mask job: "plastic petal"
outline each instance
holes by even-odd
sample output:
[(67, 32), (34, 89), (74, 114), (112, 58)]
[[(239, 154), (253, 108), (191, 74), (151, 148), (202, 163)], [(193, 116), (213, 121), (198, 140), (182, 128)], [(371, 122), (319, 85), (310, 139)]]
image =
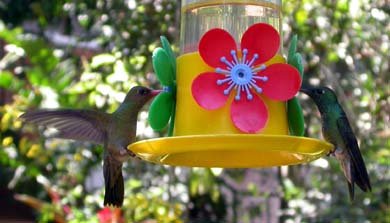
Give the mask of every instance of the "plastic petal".
[(160, 39), (162, 45), (164, 50), (165, 50), (168, 55), (169, 59), (171, 62), (173, 68), (174, 74), (173, 78), (175, 81), (176, 77), (176, 58), (174, 52), (172, 50), (171, 46), (169, 42), (165, 36), (161, 36)]
[(148, 119), (151, 126), (155, 131), (159, 131), (163, 129), (167, 124), (168, 123), (172, 113), (173, 106), (173, 96), (171, 93), (167, 92), (163, 92), (156, 96), (156, 97), (151, 104), (149, 110), (149, 114)]
[(241, 42), (241, 49), (248, 49), (248, 55), (252, 55), (256, 52), (260, 57), (255, 61), (255, 65), (264, 63), (273, 57), (277, 52), (280, 46), (280, 37), (278, 31), (272, 26), (265, 23), (258, 23), (249, 27), (242, 37)]
[(161, 84), (165, 86), (171, 86), (173, 83), (173, 77), (174, 73), (172, 65), (168, 55), (166, 51), (162, 48), (156, 48), (153, 52), (152, 61), (154, 70)]
[(247, 133), (255, 133), (259, 131), (264, 128), (268, 120), (268, 111), (266, 106), (262, 100), (255, 94), (252, 100), (248, 100), (244, 98), (238, 101), (234, 100), (231, 106), (231, 110), (230, 112), (231, 118), (235, 126), (241, 131)]
[(263, 89), (264, 94), (270, 98), (274, 100), (286, 101), (287, 100), (293, 98), (299, 89), (301, 85), (301, 78), (299, 73), (297, 69), (290, 65), (286, 64), (273, 64), (257, 74), (260, 76), (265, 76), (269, 79), (260, 85)]
[(231, 50), (236, 50), (236, 43), (233, 37), (225, 30), (216, 28), (217, 29), (212, 29), (205, 33), (201, 39), (199, 43), (199, 52), (203, 60), (210, 66), (215, 68), (222, 66), (227, 66), (220, 61), (221, 57), (226, 57), (229, 61), (230, 55)]
[(287, 102), (287, 108), (288, 119), (290, 134), (296, 136), (303, 136), (304, 134), (304, 119), (301, 106), (298, 99), (295, 97)]
[(229, 97), (222, 92), (227, 88), (227, 84), (217, 85), (216, 81), (225, 77), (226, 76), (219, 74), (210, 72), (206, 72), (201, 74), (195, 78), (192, 84), (192, 94), (195, 100), (199, 105), (205, 109), (210, 110), (214, 110), (222, 107), (226, 102)]

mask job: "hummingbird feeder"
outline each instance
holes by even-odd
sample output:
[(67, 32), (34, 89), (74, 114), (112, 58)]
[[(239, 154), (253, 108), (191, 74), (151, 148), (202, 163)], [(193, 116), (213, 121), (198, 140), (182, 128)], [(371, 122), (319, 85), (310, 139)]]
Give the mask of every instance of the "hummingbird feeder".
[(150, 107), (149, 120), (153, 129), (158, 130), (168, 128), (168, 137), (158, 138), (140, 141), (129, 145), (129, 149), (145, 160), (156, 163), (179, 166), (240, 168), (280, 166), (309, 162), (326, 154), (332, 149), (332, 145), (324, 141), (303, 137), (304, 128), (302, 111), (296, 95), (302, 83), (303, 69), (301, 56), (296, 51), (296, 37), (291, 41), (287, 59), (281, 55), (281, 0), (182, 0), (182, 9), (180, 43), (180, 56), (176, 59), (167, 40), (162, 36), (162, 48), (157, 48), (153, 54), (153, 65), (157, 76), (163, 88), (163, 92), (155, 98)]

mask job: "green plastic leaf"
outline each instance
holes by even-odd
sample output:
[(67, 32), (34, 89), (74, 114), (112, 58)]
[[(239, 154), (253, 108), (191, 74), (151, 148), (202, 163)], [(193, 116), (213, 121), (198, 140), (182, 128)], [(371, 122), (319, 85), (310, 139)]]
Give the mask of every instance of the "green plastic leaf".
[(290, 134), (296, 136), (303, 136), (304, 134), (304, 119), (301, 106), (298, 99), (295, 96), (294, 98), (288, 101), (287, 108), (289, 126)]
[(169, 42), (165, 36), (161, 36), (160, 38), (163, 48), (166, 52), (168, 55), (174, 71), (174, 80), (176, 80), (176, 58), (174, 53), (171, 47)]
[(154, 49), (152, 58), (153, 66), (154, 70), (160, 82), (163, 86), (171, 86), (175, 83), (173, 81), (174, 75), (174, 71), (167, 53), (164, 49), (159, 47), (159, 48)]
[(296, 52), (297, 50), (297, 43), (298, 39), (297, 35), (294, 35), (291, 40), (288, 52), (287, 62), (298, 70), (303, 80), (303, 75), (304, 69), (303, 65), (302, 58), (301, 54)]
[[(290, 134), (296, 136), (303, 136), (304, 134), (304, 119), (302, 109), (298, 99), (295, 96), (293, 99), (289, 100), (287, 106), (287, 110), (289, 126)], [(288, 52), (288, 56), (287, 60), (289, 64), (295, 67), (299, 72), (302, 79), (303, 79), (304, 71), (303, 63), (301, 54), (296, 52), (297, 50), (297, 43), (298, 39), (297, 35), (294, 35), (291, 40)]]
[(295, 54), (297, 50), (297, 46), (298, 36), (296, 35), (294, 35), (291, 40), (289, 47), (288, 53), (288, 57), (287, 60), (289, 64), (291, 64), (291, 60), (293, 59)]
[(13, 74), (8, 71), (1, 71), (0, 74), (0, 87), (6, 88), (10, 87), (11, 84), (13, 79)]
[(172, 113), (173, 105), (174, 101), (173, 100), (173, 96), (171, 93), (167, 92), (163, 92), (156, 96), (156, 97), (151, 104), (150, 108), (149, 109), (149, 114), (148, 119), (151, 126), (155, 131), (159, 131), (163, 129), (167, 124), (168, 123)]
[(298, 69), (296, 70), (298, 70), (300, 74), (302, 79), (303, 79), (304, 71), (303, 63), (302, 61), (302, 57), (300, 53), (294, 53), (296, 54), (292, 57), (290, 62), (288, 63), (290, 64), (296, 68)]

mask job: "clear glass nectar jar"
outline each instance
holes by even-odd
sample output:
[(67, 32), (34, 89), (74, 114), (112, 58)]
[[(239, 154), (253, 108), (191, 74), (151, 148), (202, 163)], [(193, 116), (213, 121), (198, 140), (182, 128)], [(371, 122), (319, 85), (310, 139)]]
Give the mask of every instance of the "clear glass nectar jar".
[(198, 43), (203, 34), (209, 30), (215, 28), (221, 28), (226, 30), (238, 41), (240, 40), (244, 32), (250, 25), (261, 22), (270, 24), (281, 33), (281, 8), (282, 0), (182, 0), (181, 17), (180, 50), (181, 54), (183, 54), (197, 51)]

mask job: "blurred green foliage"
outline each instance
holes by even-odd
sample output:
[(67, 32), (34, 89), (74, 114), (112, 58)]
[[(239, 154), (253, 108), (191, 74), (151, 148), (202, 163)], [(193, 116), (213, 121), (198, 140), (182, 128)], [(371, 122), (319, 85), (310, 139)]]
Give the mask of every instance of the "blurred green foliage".
[[(59, 216), (69, 222), (99, 222), (97, 215), (103, 202), (103, 187), (93, 187), (89, 181), (94, 172), (100, 172), (102, 148), (91, 144), (43, 138), (47, 131), (33, 126), (24, 126), (17, 118), (23, 111), (44, 107), (64, 107), (97, 109), (112, 112), (132, 85), (139, 84), (154, 87), (158, 86), (151, 67), (151, 53), (159, 44), (159, 35), (166, 35), (172, 43), (177, 43), (179, 6), (178, 1), (168, 0), (57, 1), (38, 1), (6, 0), (0, 3), (0, 188), (8, 187), (17, 194), (26, 194), (46, 204), (38, 212), (38, 222), (51, 222)], [(390, 148), (389, 114), (390, 110), (389, 33), (389, 4), (384, 0), (323, 1), (307, 0), (293, 1), (284, 1), (284, 37), (285, 49), (294, 33), (299, 35), (298, 50), (302, 55), (305, 67), (305, 80), (311, 84), (330, 85), (336, 90), (358, 137), (373, 187), (372, 193), (364, 194), (358, 191), (355, 202), (350, 203), (345, 181), (337, 162), (331, 158), (324, 158), (309, 164), (282, 168), (278, 175), (278, 186), (269, 188), (276, 193), (264, 193), (260, 185), (250, 181), (244, 193), (238, 186), (245, 180), (248, 170), (215, 170), (176, 168), (149, 164), (135, 160), (126, 164), (126, 198), (122, 212), (126, 222), (204, 222), (238, 221), (247, 223), (268, 211), (276, 212), (280, 222), (389, 222)], [(321, 138), (319, 116), (313, 104), (305, 98), (300, 98), (303, 102), (307, 136)], [(247, 203), (258, 197), (266, 199), (276, 196), (279, 203), (278, 210), (271, 210), (263, 200), (253, 208), (245, 208)], [(144, 111), (139, 120), (139, 138), (158, 136), (149, 128)], [(60, 197), (56, 201), (52, 195), (53, 191)]]

